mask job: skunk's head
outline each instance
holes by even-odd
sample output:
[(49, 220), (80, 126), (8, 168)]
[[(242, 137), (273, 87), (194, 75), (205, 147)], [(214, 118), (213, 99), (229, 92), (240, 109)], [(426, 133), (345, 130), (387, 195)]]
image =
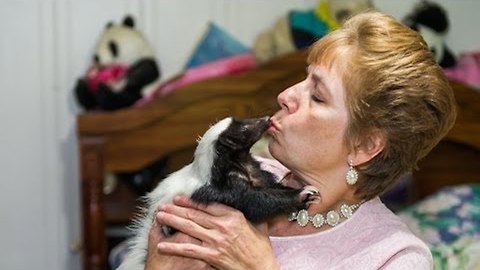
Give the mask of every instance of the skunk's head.
[(229, 117), (218, 122), (211, 126), (199, 140), (195, 155), (195, 156), (202, 155), (211, 152), (215, 152), (216, 148), (215, 144), (219, 144), (226, 147), (231, 150), (236, 151), (249, 150), (255, 142), (259, 140), (263, 134), (267, 129), (269, 125), (269, 117), (250, 119), (240, 119)]
[(254, 143), (258, 141), (269, 126), (269, 117), (262, 117), (264, 118), (246, 119), (240, 119), (232, 118), (228, 126), (219, 136), (217, 140), (217, 146), (221, 145), (230, 151), (233, 152), (241, 151), (248, 152)]
[[(210, 170), (217, 155), (227, 154), (242, 152), (248, 153), (253, 144), (260, 139), (264, 132), (268, 129), (269, 123), (269, 117), (250, 119), (239, 119), (228, 117), (211, 126), (199, 140), (195, 153), (195, 162), (198, 167), (196, 168), (203, 170)], [(218, 153), (218, 149), (223, 149), (231, 153)]]

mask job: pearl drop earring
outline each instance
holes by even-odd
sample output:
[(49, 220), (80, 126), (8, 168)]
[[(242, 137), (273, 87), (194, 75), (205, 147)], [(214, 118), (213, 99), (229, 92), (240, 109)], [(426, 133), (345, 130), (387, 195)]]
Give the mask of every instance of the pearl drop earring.
[(349, 168), (346, 174), (346, 181), (349, 185), (353, 185), (357, 182), (358, 178), (358, 173), (354, 167), (353, 166), (351, 161), (348, 162)]

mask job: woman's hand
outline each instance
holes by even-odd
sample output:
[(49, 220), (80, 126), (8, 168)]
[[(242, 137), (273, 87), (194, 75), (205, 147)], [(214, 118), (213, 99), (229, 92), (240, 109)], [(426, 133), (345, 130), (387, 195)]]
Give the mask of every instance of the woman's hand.
[(172, 255), (163, 254), (157, 250), (158, 243), (163, 242), (195, 243), (200, 244), (200, 241), (180, 232), (177, 233), (171, 237), (165, 238), (162, 233), (160, 227), (155, 219), (149, 233), (147, 258), (145, 266), (145, 270), (173, 270), (171, 269), (180, 270), (201, 270), (214, 269), (202, 260), (195, 259)]
[(228, 270), (253, 269), (279, 269), (268, 237), (266, 223), (255, 227), (248, 222), (240, 211), (224, 205), (214, 203), (207, 206), (193, 203), (186, 197), (180, 196), (175, 198), (174, 203), (162, 206), (157, 214), (157, 222), (170, 226), (198, 240), (186, 242), (175, 241), (171, 242), (162, 241), (157, 246), (160, 253), (202, 260), (217, 269)]

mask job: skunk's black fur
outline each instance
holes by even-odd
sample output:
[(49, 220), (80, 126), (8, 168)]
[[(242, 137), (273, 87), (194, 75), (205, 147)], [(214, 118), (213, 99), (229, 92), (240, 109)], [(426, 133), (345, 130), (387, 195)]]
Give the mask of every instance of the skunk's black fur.
[(299, 197), (301, 190), (294, 189), (281, 185), (273, 174), (261, 169), (259, 162), (252, 157), (249, 151), (253, 144), (258, 141), (269, 126), (269, 118), (243, 120), (233, 119), (227, 129), (220, 134), (214, 145), (216, 154), (211, 171), (211, 178), (209, 183), (201, 187), (192, 194), (191, 199), (196, 202), (203, 203), (219, 202), (237, 209), (241, 211), (247, 219), (255, 223), (264, 221), (273, 216), (298, 210), (306, 206)]
[[(303, 190), (286, 187), (278, 183), (274, 175), (260, 168), (260, 164), (250, 155), (250, 149), (255, 142), (259, 140), (269, 125), (269, 118), (265, 117), (256, 119), (242, 119), (226, 118), (211, 126), (199, 141), (195, 153), (193, 162), (173, 173), (159, 183), (157, 187), (150, 193), (146, 197), (148, 208), (145, 212), (143, 217), (136, 222), (136, 234), (133, 240), (131, 249), (125, 260), (118, 269), (125, 270), (143, 270), (147, 252), (148, 234), (150, 230), (156, 209), (161, 205), (172, 201), (173, 197), (179, 194), (190, 196), (193, 201), (205, 204), (219, 202), (240, 210), (248, 220), (257, 223), (279, 214), (287, 213), (304, 208), (309, 197), (303, 195)], [(162, 225), (162, 231), (167, 235), (173, 233), (175, 230)]]

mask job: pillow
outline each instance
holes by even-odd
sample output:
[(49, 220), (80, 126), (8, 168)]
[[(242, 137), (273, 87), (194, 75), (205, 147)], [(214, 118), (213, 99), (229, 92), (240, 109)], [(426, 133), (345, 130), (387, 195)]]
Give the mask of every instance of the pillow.
[(142, 106), (150, 102), (156, 98), (164, 96), (170, 93), (178, 88), (192, 83), (198, 81), (220, 76), (237, 74), (252, 69), (256, 66), (256, 61), (252, 52), (245, 46), (229, 34), (213, 23), (209, 23), (208, 29), (204, 36), (194, 51), (186, 66), (186, 70), (179, 75), (168, 81), (156, 87), (152, 94), (145, 97), (138, 101), (135, 106)]
[(235, 38), (212, 22), (210, 22), (207, 31), (202, 39), (187, 62), (186, 69), (188, 69), (220, 59), (236, 55), (248, 53), (250, 50)]
[(237, 74), (252, 69), (256, 66), (256, 61), (254, 55), (251, 53), (247, 53), (239, 55), (224, 58), (188, 69), (181, 77), (171, 82), (164, 85), (155, 92), (157, 97), (166, 95), (180, 87), (190, 84), (194, 82), (204, 80), (210, 78), (221, 76)]

